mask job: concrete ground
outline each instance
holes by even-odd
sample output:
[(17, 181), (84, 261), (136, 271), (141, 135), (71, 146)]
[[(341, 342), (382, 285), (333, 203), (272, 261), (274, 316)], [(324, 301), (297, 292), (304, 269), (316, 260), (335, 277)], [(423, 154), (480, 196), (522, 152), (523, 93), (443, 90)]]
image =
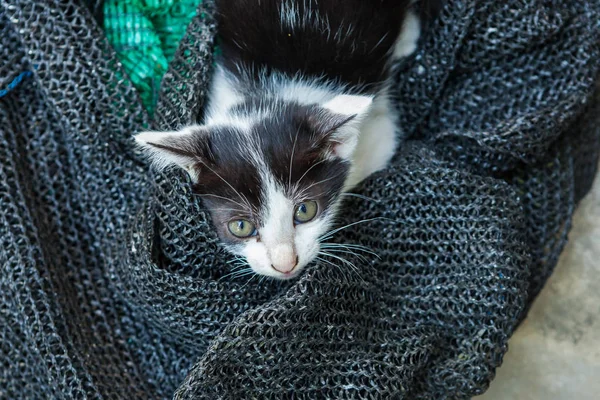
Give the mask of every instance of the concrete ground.
[(574, 217), (570, 239), (555, 271), (535, 302), (527, 318), (511, 338), (504, 362), (490, 388), (483, 396), (479, 396), (475, 400), (600, 400), (600, 175), (592, 190), (581, 203)]

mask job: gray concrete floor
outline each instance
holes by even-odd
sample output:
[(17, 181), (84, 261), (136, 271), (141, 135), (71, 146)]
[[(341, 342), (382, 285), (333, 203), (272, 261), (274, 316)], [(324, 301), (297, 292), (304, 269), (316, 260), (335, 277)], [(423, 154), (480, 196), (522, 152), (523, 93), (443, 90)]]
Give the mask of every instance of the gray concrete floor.
[(535, 302), (527, 318), (509, 341), (509, 350), (505, 357), (504, 362), (490, 388), (483, 396), (479, 396), (475, 400), (600, 400), (600, 175), (592, 190), (582, 202), (575, 215), (569, 241), (553, 274)]

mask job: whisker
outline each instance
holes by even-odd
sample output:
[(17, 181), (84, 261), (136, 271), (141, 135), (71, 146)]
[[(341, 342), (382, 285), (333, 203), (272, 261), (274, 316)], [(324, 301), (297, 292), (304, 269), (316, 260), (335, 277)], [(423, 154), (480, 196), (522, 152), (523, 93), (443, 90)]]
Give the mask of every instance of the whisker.
[(217, 281), (220, 282), (226, 279), (235, 276), (233, 275), (239, 271), (234, 271), (220, 277)]
[(289, 170), (288, 187), (291, 187), (292, 170), (293, 164), (293, 159), (296, 145), (298, 137), (300, 130), (300, 126), (299, 126), (296, 133), (293, 145), (292, 151), (290, 157)]
[(348, 254), (352, 255), (356, 257), (363, 262), (366, 262), (367, 260), (364, 256), (349, 250), (342, 250), (333, 248), (324, 248), (329, 251), (327, 252), (334, 253), (339, 253)]
[(259, 275), (255, 274), (254, 275), (250, 277), (246, 283), (240, 288), (240, 290), (244, 289), (254, 278), (258, 276)]
[(199, 194), (195, 193), (194, 196), (202, 197), (206, 196), (213, 197), (221, 199), (228, 201), (230, 201), (242, 207), (248, 207), (248, 206), (235, 201), (235, 200), (230, 199), (225, 197), (212, 194)]
[(356, 265), (345, 259), (341, 257), (325, 252), (321, 251), (319, 253), (339, 260), (350, 267), (353, 272), (355, 272), (358, 277), (364, 282), (366, 282), (359, 269)]
[[(307, 192), (310, 187), (306, 187), (308, 188), (303, 188), (300, 192), (296, 192), (295, 194), (296, 198), (303, 199), (307, 198), (308, 196)], [(313, 198), (319, 198), (325, 195), (329, 189), (316, 193), (311, 194), (312, 199)]]
[(317, 256), (316, 259), (326, 263), (336, 268), (341, 272), (343, 273), (343, 271), (340, 265), (334, 263), (326, 259)]
[[(348, 270), (344, 270), (340, 264), (337, 264), (330, 261), (322, 257), (317, 256), (316, 259), (326, 263), (336, 268), (342, 274), (343, 274)], [(364, 282), (366, 281), (364, 279), (357, 270), (351, 267), (350, 271), (355, 274)], [(323, 253), (318, 253), (321, 254)]]
[(228, 185), (249, 208), (252, 208), (247, 198), (240, 193), (225, 179), (220, 175), (213, 169), (205, 163), (201, 163), (212, 172), (226, 184)]
[(319, 241), (325, 240), (329, 238), (335, 234), (336, 233), (344, 229), (354, 226), (358, 224), (372, 221), (381, 219), (381, 217), (374, 217), (376, 218), (365, 219), (351, 223), (339, 228), (333, 230), (327, 233), (320, 238)]
[(373, 250), (363, 245), (362, 245), (351, 243), (341, 243), (329, 242), (325, 242), (321, 245), (324, 246), (339, 247), (354, 248), (369, 251)]
[(348, 192), (345, 192), (340, 194), (340, 196), (356, 197), (357, 198), (368, 201), (371, 201), (375, 203), (380, 203), (381, 201), (377, 199), (355, 193)]
[(238, 266), (242, 265), (246, 265), (246, 264), (238, 260), (233, 260), (229, 262), (226, 264), (231, 265), (237, 268)]
[(233, 278), (237, 279), (243, 277), (255, 274), (253, 270), (249, 269), (245, 269), (233, 275)]
[(240, 269), (244, 267), (244, 265), (241, 265), (234, 268), (233, 271), (225, 275), (218, 279), (218, 281), (220, 281), (229, 277), (236, 278), (247, 275), (254, 271), (250, 268), (248, 268)]
[(232, 265), (232, 271), (227, 274), (221, 277), (218, 281), (220, 281), (228, 277), (236, 277), (240, 274), (242, 274), (245, 272), (252, 271), (244, 257), (239, 256), (235, 256), (232, 260), (228, 262), (228, 265)]
[(315, 167), (324, 162), (328, 160), (324, 159), (314, 164), (308, 169), (305, 172), (299, 179), (296, 183), (296, 185), (300, 185), (299, 184), (302, 180), (308, 173), (309, 172)]
[(244, 210), (232, 208), (215, 208), (210, 210), (217, 211), (230, 211), (239, 212), (240, 214), (244, 214), (247, 212)]
[(305, 192), (314, 186), (319, 184), (324, 183), (331, 180), (336, 178), (340, 176), (342, 174), (337, 174), (333, 176), (323, 180), (313, 183), (304, 189)]
[(369, 53), (370, 54), (377, 49), (380, 44), (386, 39), (389, 34), (389, 32), (385, 34), (373, 48)]
[(351, 244), (347, 244), (327, 243), (327, 242), (321, 244), (321, 248), (326, 249), (337, 249), (342, 248), (346, 250), (351, 250), (362, 251), (362, 252), (370, 254), (378, 258), (380, 258), (380, 256), (372, 250), (364, 246)]
[(358, 267), (356, 265), (349, 261), (341, 257), (328, 252), (320, 251), (319, 253), (324, 255), (330, 257), (334, 258), (355, 269), (358, 271)]

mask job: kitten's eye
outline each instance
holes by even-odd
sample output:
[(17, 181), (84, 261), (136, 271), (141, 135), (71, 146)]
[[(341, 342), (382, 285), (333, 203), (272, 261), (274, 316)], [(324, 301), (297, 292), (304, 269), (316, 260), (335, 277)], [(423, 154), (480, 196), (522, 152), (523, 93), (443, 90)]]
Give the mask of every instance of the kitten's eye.
[(294, 217), (294, 221), (298, 224), (306, 223), (314, 219), (317, 213), (318, 209), (317, 203), (314, 201), (307, 201), (297, 205), (295, 210)]
[(252, 222), (245, 220), (241, 219), (239, 220), (233, 220), (228, 223), (228, 228), (231, 234), (239, 238), (246, 238), (257, 235), (256, 228)]

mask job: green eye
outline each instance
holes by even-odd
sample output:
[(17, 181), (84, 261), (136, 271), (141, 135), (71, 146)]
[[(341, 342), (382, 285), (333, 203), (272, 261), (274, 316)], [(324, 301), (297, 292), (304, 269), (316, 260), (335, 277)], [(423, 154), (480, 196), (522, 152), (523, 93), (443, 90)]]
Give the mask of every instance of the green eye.
[(308, 222), (315, 218), (318, 210), (317, 202), (313, 201), (307, 201), (301, 203), (297, 205), (294, 214), (294, 219), (295, 223), (300, 224)]
[(246, 238), (257, 235), (256, 229), (253, 223), (247, 220), (240, 219), (238, 220), (233, 220), (228, 223), (228, 228), (231, 234), (239, 238)]

